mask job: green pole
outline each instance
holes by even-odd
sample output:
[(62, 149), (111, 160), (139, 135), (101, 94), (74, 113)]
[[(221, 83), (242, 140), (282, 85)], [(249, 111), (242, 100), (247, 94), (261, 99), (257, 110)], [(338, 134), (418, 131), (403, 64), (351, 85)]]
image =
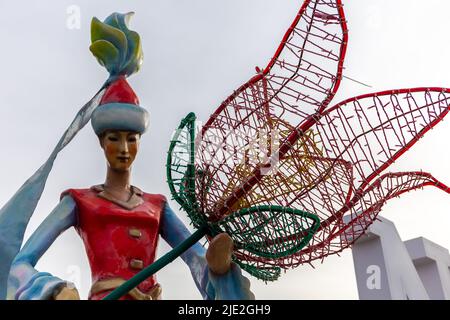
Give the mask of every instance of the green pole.
[(163, 256), (152, 264), (148, 266), (124, 283), (115, 289), (105, 297), (104, 296), (103, 300), (117, 300), (128, 293), (131, 290), (137, 286), (158, 271), (174, 260), (191, 247), (206, 235), (208, 230), (206, 226), (204, 226), (196, 231), (188, 238), (172, 250)]

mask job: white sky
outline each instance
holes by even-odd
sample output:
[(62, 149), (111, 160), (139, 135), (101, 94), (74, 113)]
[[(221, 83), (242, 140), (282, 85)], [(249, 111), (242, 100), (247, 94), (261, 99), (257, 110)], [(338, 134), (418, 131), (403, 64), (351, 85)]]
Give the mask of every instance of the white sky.
[[(107, 76), (89, 52), (89, 26), (92, 15), (103, 19), (112, 12), (136, 11), (130, 27), (141, 34), (145, 57), (143, 69), (129, 81), (151, 114), (151, 128), (142, 141), (140, 153), (134, 167), (133, 183), (148, 192), (170, 194), (165, 179), (165, 157), (172, 131), (189, 111), (194, 111), (204, 121), (224, 98), (253, 75), (255, 66), (265, 66), (300, 7), (301, 0), (198, 0), (102, 1), (71, 0), (49, 1), (0, 0), (0, 27), (2, 74), (0, 81), (0, 132), (2, 154), (0, 165), (0, 204), (4, 204), (20, 186), (44, 161), (80, 107), (96, 92)], [(421, 86), (450, 86), (450, 44), (448, 40), (450, 1), (395, 0), (345, 0), (344, 4), (350, 33), (344, 74), (371, 85), (371, 89), (346, 80), (342, 84), (335, 102), (354, 95), (386, 89)], [(357, 293), (351, 251), (346, 249), (340, 257), (329, 257), (324, 262), (291, 270), (278, 281), (267, 285), (252, 278), (252, 287), (258, 299), (357, 299)], [(57, 159), (41, 201), (27, 231), (28, 237), (57, 203), (61, 191), (70, 187), (80, 188), (103, 182), (106, 164), (89, 123)], [(423, 236), (445, 247), (450, 248), (450, 198), (438, 190), (426, 189), (396, 199), (385, 206), (382, 215), (395, 222), (403, 240)], [(444, 183), (450, 183), (450, 150), (448, 141), (450, 126), (447, 120), (440, 124), (397, 162), (391, 170), (427, 170)], [(38, 264), (37, 268), (76, 282), (80, 279), (82, 296), (86, 297), (90, 284), (90, 273), (82, 242), (72, 228), (58, 239)], [(179, 259), (159, 273), (165, 299), (200, 299), (187, 268)], [(67, 8), (76, 4), (81, 10), (81, 28), (73, 30), (66, 28)], [(162, 240), (159, 254), (166, 252), (168, 248)], [(186, 222), (185, 213), (179, 213)]]

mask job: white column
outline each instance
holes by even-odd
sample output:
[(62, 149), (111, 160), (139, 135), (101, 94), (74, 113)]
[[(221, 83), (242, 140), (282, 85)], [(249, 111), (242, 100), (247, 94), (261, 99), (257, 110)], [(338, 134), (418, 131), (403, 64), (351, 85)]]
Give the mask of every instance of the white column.
[[(410, 257), (405, 245), (402, 241), (393, 223), (383, 217), (379, 217), (379, 221), (374, 222), (363, 236), (353, 245), (352, 250), (359, 295), (359, 299), (366, 300), (385, 299), (389, 300), (394, 299), (398, 300), (411, 299), (429, 299), (428, 294), (422, 282)], [(348, 221), (350, 217), (344, 217), (344, 221)]]
[(436, 300), (450, 300), (450, 258), (449, 251), (445, 248), (423, 237), (419, 237), (404, 242), (417, 271), (431, 299)]

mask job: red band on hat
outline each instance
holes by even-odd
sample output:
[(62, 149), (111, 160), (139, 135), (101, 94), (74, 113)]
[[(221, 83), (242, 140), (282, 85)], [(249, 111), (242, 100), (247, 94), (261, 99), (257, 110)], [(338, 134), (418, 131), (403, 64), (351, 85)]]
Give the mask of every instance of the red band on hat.
[(126, 103), (130, 104), (139, 105), (139, 100), (135, 93), (124, 77), (119, 77), (115, 82), (110, 85), (104, 94), (100, 102), (100, 105), (111, 103)]

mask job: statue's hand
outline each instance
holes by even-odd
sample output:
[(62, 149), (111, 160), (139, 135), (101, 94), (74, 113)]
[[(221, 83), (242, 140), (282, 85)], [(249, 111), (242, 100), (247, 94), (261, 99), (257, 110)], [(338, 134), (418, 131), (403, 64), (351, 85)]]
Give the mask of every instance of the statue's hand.
[(250, 281), (242, 275), (242, 271), (238, 265), (232, 262), (232, 254), (234, 245), (233, 241), (229, 235), (225, 233), (221, 233), (212, 239), (205, 256), (209, 270), (208, 285), (206, 286), (206, 290), (210, 298), (218, 300), (253, 300), (256, 298), (250, 289)]
[(233, 249), (233, 241), (230, 236), (226, 233), (221, 233), (213, 238), (210, 243), (205, 256), (207, 261), (208, 266), (211, 272), (218, 275), (222, 275), (228, 272), (230, 268)]
[(54, 300), (80, 300), (80, 297), (78, 291), (75, 287), (71, 288), (64, 286), (62, 289), (58, 290), (58, 291), (53, 297)]

